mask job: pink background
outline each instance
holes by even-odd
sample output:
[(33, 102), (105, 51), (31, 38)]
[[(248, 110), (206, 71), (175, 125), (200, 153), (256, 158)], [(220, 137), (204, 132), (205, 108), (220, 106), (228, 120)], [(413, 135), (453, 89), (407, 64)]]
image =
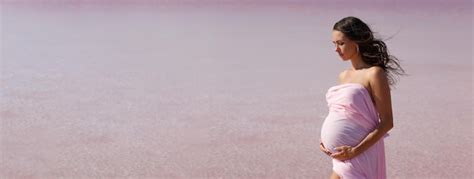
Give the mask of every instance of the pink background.
[(395, 126), (386, 140), (387, 170), (389, 178), (469, 178), (473, 176), (473, 124), (472, 1), (365, 1), (358, 3), (339, 1), (161, 1), (104, 1), (89, 0), (63, 1), (3, 0), (1, 4), (0, 117), (0, 178), (216, 178), (328, 178), (331, 171), (331, 159), (318, 150), (320, 127), (328, 111), (324, 95), (329, 87), (336, 85), (338, 72), (350, 67), (350, 62), (342, 62), (333, 50), (330, 35), (333, 24), (340, 19), (350, 15), (359, 17), (366, 22), (384, 39), (394, 36), (386, 42), (390, 52), (401, 60), (401, 64), (410, 75), (402, 77), (392, 93)]

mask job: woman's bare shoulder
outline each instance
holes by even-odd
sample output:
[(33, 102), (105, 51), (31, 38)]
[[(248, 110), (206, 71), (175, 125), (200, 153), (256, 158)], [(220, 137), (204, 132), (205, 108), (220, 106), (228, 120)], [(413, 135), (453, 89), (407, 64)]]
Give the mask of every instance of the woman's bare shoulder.
[(389, 85), (388, 80), (387, 74), (383, 68), (378, 66), (374, 66), (369, 69), (366, 76), (368, 80), (369, 84), (369, 85), (372, 89), (376, 90), (378, 90), (373, 88), (384, 89), (389, 89), (388, 86)]
[(367, 73), (367, 77), (369, 81), (370, 83), (370, 81), (379, 80), (382, 78), (382, 80), (386, 77), (386, 73), (384, 69), (382, 67), (376, 66), (372, 66), (374, 67), (370, 67)]

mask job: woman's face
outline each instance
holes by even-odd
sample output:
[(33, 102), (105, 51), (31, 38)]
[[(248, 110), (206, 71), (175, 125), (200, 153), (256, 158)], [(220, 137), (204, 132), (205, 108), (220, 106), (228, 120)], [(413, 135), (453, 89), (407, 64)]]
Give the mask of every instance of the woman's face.
[(335, 46), (335, 52), (337, 52), (340, 58), (345, 61), (350, 59), (354, 57), (358, 54), (357, 48), (357, 44), (349, 39), (345, 37), (345, 36), (342, 32), (335, 30), (333, 30), (332, 33), (332, 41)]

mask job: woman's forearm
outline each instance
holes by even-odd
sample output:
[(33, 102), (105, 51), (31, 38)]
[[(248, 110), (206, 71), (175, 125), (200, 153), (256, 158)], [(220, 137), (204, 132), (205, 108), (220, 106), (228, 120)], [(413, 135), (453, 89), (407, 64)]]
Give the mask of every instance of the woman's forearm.
[(357, 155), (361, 154), (373, 145), (381, 138), (392, 128), (393, 128), (393, 124), (384, 123), (380, 123), (380, 125), (373, 131), (366, 136), (358, 145), (354, 147), (354, 150), (356, 154)]

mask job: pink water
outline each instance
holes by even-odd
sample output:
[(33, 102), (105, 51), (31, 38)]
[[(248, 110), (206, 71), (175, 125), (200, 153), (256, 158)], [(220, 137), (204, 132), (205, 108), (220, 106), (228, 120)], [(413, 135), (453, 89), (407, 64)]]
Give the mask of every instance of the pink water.
[(326, 3), (247, 3), (208, 3), (175, 4), (145, 3), (127, 4), (87, 3), (5, 3), (1, 6), (0, 126), (1, 148), (0, 177), (5, 178), (144, 178), (148, 177), (167, 178), (223, 177), (232, 178), (327, 178), (331, 171), (331, 160), (318, 149), (320, 129), (328, 110), (324, 96), (327, 89), (336, 84), (337, 73), (351, 64), (342, 62), (334, 52), (329, 38), (333, 23), (350, 14), (367, 21), (384, 39), (396, 33), (393, 39), (386, 41), (391, 52), (402, 60), (402, 65), (411, 76), (403, 77), (392, 92), (395, 128), (391, 130), (391, 136), (385, 139), (388, 178), (469, 178), (473, 176), (472, 156), (473, 124), (472, 2), (462, 1), (447, 5), (440, 2), (426, 6), (415, 3), (396, 3), (391, 10), (381, 7), (357, 7)]

